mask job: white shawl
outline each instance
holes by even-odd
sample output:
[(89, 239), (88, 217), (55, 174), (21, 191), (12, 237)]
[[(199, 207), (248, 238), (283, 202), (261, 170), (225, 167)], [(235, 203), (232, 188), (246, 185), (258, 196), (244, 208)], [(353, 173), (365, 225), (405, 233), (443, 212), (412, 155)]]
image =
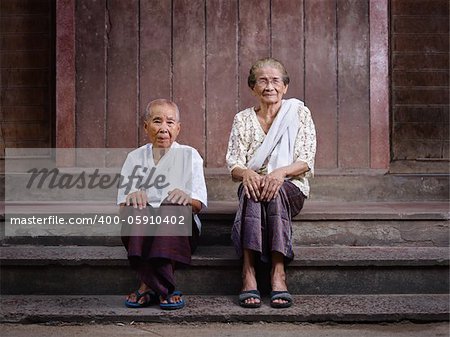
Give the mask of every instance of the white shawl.
[(293, 99), (283, 100), (281, 107), (268, 132), (263, 142), (254, 155), (248, 163), (248, 168), (256, 171), (260, 169), (268, 157), (270, 157), (267, 167), (268, 174), (277, 168), (289, 165), (294, 162), (294, 146), (299, 127), (299, 123), (298, 112), (300, 108), (304, 106), (304, 103), (298, 99), (292, 98)]

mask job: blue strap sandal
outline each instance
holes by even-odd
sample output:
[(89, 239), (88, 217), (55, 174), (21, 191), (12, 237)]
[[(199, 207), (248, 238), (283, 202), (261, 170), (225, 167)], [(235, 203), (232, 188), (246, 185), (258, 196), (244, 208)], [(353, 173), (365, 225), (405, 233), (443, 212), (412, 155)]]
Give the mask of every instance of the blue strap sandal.
[[(260, 292), (257, 290), (247, 290), (249, 291), (244, 291), (240, 292), (239, 297), (239, 304), (241, 307), (248, 308), (257, 308), (261, 307), (261, 299)], [(245, 301), (249, 299), (256, 299), (260, 301), (257, 303), (248, 303)]]
[(167, 303), (164, 303), (160, 302), (160, 308), (164, 310), (174, 310), (183, 308), (185, 305), (185, 301), (181, 298), (182, 299), (178, 302), (174, 302), (170, 299), (174, 296), (182, 296), (182, 293), (179, 291), (175, 291), (172, 293), (167, 295), (166, 299)]
[[(133, 302), (128, 299), (125, 301), (125, 305), (129, 308), (141, 308), (150, 306), (150, 305), (158, 303), (159, 300), (157, 295), (151, 290), (146, 291), (142, 293), (140, 293), (138, 289), (134, 293), (136, 296), (136, 300), (137, 301)], [(143, 303), (139, 303), (139, 302), (141, 298), (145, 298)]]
[[(271, 299), (270, 300), (270, 304), (272, 308), (286, 308), (290, 307), (293, 303), (293, 299), (291, 295), (288, 291), (271, 291), (270, 295)], [(281, 303), (275, 302), (273, 301), (277, 299), (278, 299), (286, 301), (285, 303)]]

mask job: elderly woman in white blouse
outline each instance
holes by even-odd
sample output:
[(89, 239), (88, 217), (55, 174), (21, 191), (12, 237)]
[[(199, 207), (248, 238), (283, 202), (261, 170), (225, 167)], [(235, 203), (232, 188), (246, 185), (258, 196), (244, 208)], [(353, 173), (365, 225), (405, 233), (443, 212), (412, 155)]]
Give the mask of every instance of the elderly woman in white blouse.
[(289, 77), (285, 68), (280, 62), (272, 58), (260, 59), (251, 67), (248, 79), (248, 85), (258, 102), (255, 106), (239, 112), (235, 116), (230, 136), (226, 158), (228, 167), (234, 180), (242, 181), (238, 191), (239, 205), (232, 231), (232, 239), (238, 255), (243, 259), (242, 279), (243, 283), (239, 298), (239, 304), (244, 307), (254, 308), (261, 306), (261, 297), (257, 285), (255, 271), (255, 257), (265, 263), (271, 263), (271, 283), (270, 306), (277, 308), (284, 308), (292, 305), (293, 299), (288, 291), (286, 282), (285, 265), (293, 260), (292, 233), (291, 218), (299, 213), (309, 193), (308, 177), (313, 174), (316, 145), (315, 127), (310, 112), (303, 102), (296, 99), (282, 100), (289, 86)]

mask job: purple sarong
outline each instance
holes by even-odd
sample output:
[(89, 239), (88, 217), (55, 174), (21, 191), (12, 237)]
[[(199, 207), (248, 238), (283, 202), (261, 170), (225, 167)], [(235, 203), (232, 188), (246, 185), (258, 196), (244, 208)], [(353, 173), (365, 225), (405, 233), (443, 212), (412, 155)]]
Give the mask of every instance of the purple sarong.
[(257, 202), (250, 198), (246, 198), (242, 183), (238, 189), (239, 204), (232, 230), (232, 238), (237, 254), (242, 258), (244, 249), (249, 249), (260, 253), (262, 261), (268, 263), (271, 259), (271, 253), (275, 251), (279, 252), (285, 256), (286, 262), (290, 262), (294, 257), (292, 242), (292, 226), (291, 221), (292, 217), (298, 214), (302, 208), (304, 203), (305, 197), (298, 187), (289, 181), (285, 181), (279, 191), (279, 195), (274, 199), (268, 202)]
[[(166, 296), (174, 291), (176, 286), (174, 275), (174, 268), (178, 266), (189, 265), (191, 261), (191, 255), (194, 251), (197, 245), (199, 234), (195, 221), (192, 218), (192, 236), (158, 236), (136, 235), (139, 231), (128, 225), (122, 226), (122, 241), (128, 253), (128, 258), (131, 266), (137, 273), (138, 280), (143, 282), (159, 295)], [(121, 207), (120, 214), (122, 219), (139, 216), (151, 216), (153, 208), (149, 206), (142, 210), (136, 209), (131, 206)]]

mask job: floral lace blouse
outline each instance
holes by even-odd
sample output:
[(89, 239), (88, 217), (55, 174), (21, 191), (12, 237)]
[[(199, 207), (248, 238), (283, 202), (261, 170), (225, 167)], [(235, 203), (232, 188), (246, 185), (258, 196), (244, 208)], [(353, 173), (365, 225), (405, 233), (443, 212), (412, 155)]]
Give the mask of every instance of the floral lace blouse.
[[(230, 172), (236, 167), (247, 168), (247, 164), (254, 155), (256, 151), (263, 142), (266, 135), (259, 122), (253, 107), (242, 111), (236, 114), (233, 123), (228, 145), (226, 157), (227, 165)], [(294, 162), (301, 161), (306, 163), (310, 170), (303, 174), (295, 177), (291, 177), (290, 181), (298, 187), (307, 198), (310, 190), (308, 178), (314, 175), (314, 161), (316, 150), (316, 133), (310, 110), (306, 106), (302, 106), (298, 111), (299, 123), (300, 125), (296, 139), (294, 149)], [(267, 164), (270, 158), (267, 158), (264, 164), (258, 172), (261, 174), (267, 174)]]

